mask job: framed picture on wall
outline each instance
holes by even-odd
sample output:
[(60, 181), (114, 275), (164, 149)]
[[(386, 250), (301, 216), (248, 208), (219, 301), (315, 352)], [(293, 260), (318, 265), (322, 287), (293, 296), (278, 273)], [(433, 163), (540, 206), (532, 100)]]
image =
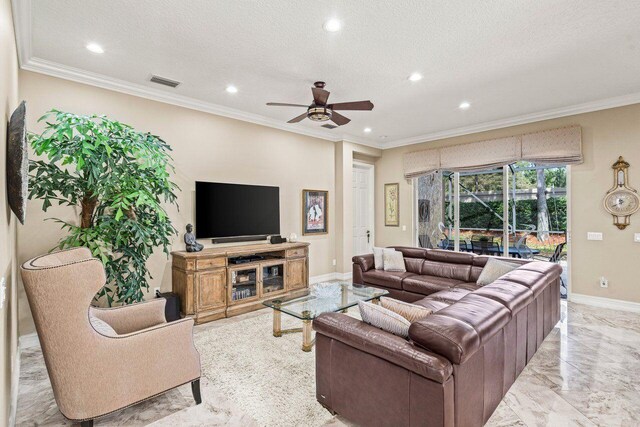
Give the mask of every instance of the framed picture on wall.
[(384, 195), (385, 217), (385, 226), (399, 226), (399, 183), (384, 184)]
[(303, 228), (302, 235), (328, 234), (328, 191), (318, 190), (308, 190), (304, 189), (302, 193), (302, 212)]

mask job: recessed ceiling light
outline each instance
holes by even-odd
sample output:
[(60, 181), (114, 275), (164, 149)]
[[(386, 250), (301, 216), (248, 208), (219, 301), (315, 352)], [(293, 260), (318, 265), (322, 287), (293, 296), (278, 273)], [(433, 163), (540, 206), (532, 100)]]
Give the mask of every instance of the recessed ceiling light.
[(367, 127), (365, 128), (364, 128), (363, 132), (365, 133), (369, 133), (373, 130), (371, 128)]
[(95, 43), (91, 43), (85, 46), (90, 51), (94, 53), (100, 54), (104, 53), (104, 49), (99, 45)]
[(459, 105), (459, 109), (464, 110), (466, 110), (470, 108), (471, 104), (469, 102), (465, 101), (464, 101)]
[(378, 138), (382, 139), (386, 139), (389, 137), (386, 135), (382, 135)]
[(409, 81), (415, 82), (420, 80), (424, 77), (421, 74), (416, 72), (417, 73), (412, 73), (408, 78)]
[(341, 27), (341, 22), (337, 19), (333, 18), (326, 21), (323, 26), (324, 30), (328, 32), (335, 32), (339, 31)]
[(226, 92), (234, 94), (238, 92), (238, 91), (237, 87), (233, 86), (234, 85), (230, 85), (226, 87)]

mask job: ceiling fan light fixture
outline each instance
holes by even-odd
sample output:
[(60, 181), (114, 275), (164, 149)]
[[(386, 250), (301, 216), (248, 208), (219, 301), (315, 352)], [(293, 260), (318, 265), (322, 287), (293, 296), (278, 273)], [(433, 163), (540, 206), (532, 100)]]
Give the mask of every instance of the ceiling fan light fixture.
[(332, 111), (325, 107), (312, 107), (308, 109), (307, 115), (309, 119), (314, 121), (321, 122), (330, 120), (332, 115)]
[(339, 31), (341, 27), (341, 22), (337, 19), (333, 18), (326, 20), (323, 25), (323, 29), (328, 32), (335, 32)]
[(94, 43), (90, 43), (86, 45), (86, 49), (93, 53), (100, 54), (104, 53), (104, 49), (98, 44)]

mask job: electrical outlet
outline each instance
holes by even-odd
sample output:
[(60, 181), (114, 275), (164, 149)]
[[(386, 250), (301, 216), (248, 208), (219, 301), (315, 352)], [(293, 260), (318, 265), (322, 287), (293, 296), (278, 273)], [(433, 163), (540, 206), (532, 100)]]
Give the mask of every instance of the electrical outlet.
[(160, 292), (160, 287), (157, 287), (153, 288), (153, 294), (156, 295)]
[(337, 263), (336, 259), (333, 259), (332, 261), (332, 265), (335, 266), (337, 265)]
[(604, 276), (600, 278), (600, 287), (603, 288), (608, 288), (608, 278), (607, 280)]
[(587, 239), (590, 240), (603, 240), (603, 233), (599, 232), (588, 232), (587, 235)]
[(402, 230), (403, 232), (407, 230), (407, 229), (406, 225), (402, 225)]
[(634, 233), (634, 242), (640, 243), (640, 233)]

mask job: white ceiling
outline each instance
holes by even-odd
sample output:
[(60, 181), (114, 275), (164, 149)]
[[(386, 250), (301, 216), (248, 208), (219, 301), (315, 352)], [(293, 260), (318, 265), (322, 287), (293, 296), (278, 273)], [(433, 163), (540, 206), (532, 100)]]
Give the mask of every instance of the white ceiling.
[[(323, 2), (304, 0), (189, 0), (13, 0), (22, 67), (141, 94), (244, 119), (335, 139), (344, 137), (378, 146), (392, 146), (640, 101), (640, 0), (492, 0), (425, 1), (328, 0)], [(331, 103), (369, 99), (376, 105), (372, 112), (345, 112), (352, 122), (331, 132), (308, 120), (295, 125), (284, 125), (287, 120), (302, 113), (301, 109), (264, 106), (268, 101), (310, 104), (312, 82), (326, 80)], [(147, 82), (152, 73), (183, 82), (176, 90)], [(323, 23), (329, 17), (337, 17), (344, 27), (337, 33), (324, 32)], [(106, 53), (97, 56), (84, 48), (89, 41), (102, 45)], [(406, 80), (413, 71), (425, 76), (419, 83)], [(462, 100), (473, 104), (466, 112), (457, 108)], [(232, 96), (224, 89), (230, 83), (240, 90)], [(362, 132), (366, 126), (374, 130), (368, 135)]]

